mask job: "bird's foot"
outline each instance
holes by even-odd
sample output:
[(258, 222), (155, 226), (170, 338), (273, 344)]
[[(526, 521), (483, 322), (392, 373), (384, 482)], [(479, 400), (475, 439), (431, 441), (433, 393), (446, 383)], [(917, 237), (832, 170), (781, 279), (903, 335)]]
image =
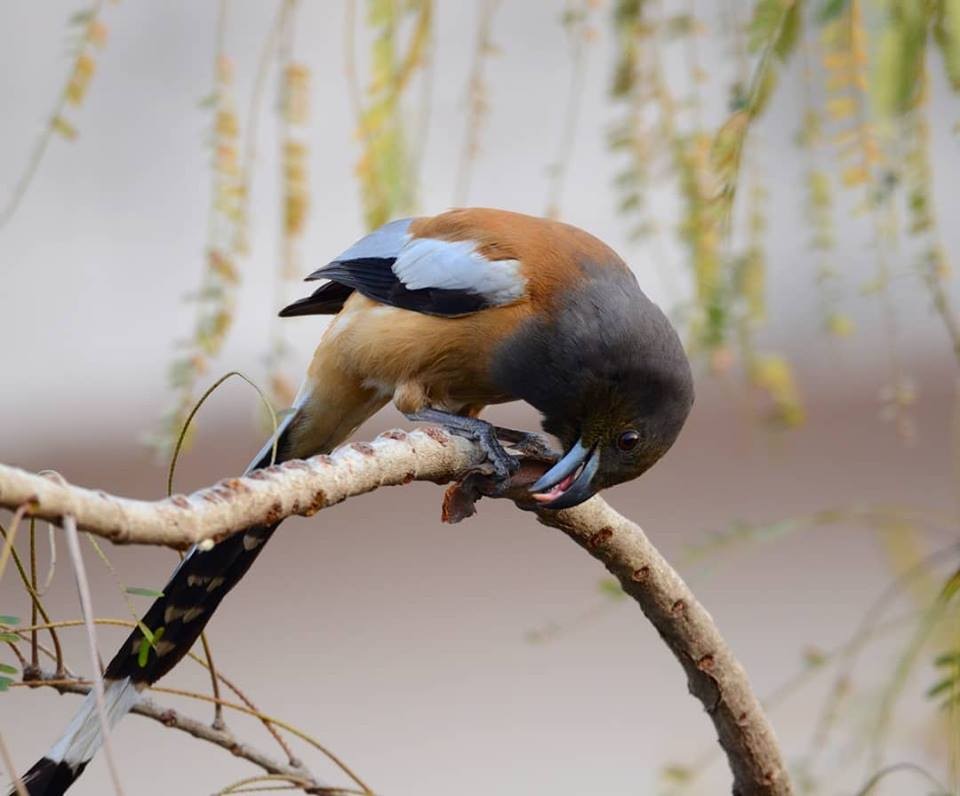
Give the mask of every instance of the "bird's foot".
[(506, 489), (513, 475), (519, 468), (519, 462), (505, 450), (498, 438), (499, 429), (488, 422), (477, 418), (467, 417), (431, 408), (427, 408), (415, 413), (406, 414), (407, 418), (413, 421), (439, 424), (452, 433), (473, 440), (479, 444), (493, 468), (492, 478), (495, 483), (495, 494), (499, 494)]
[(521, 457), (552, 464), (559, 460), (561, 454), (552, 448), (544, 436), (535, 432), (528, 432), (497, 426), (495, 430), (498, 439), (507, 443), (510, 448), (517, 451)]

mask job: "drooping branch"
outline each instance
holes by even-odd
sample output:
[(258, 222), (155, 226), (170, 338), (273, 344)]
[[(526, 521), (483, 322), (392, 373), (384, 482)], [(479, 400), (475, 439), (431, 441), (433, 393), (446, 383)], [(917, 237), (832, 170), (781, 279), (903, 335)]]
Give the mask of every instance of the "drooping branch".
[[(58, 522), (63, 515), (72, 515), (83, 529), (116, 542), (184, 547), (194, 543), (209, 544), (252, 525), (275, 522), (290, 515), (305, 515), (379, 487), (424, 480), (440, 483), (462, 480), (482, 466), (484, 455), (473, 443), (432, 427), (408, 433), (392, 430), (370, 443), (352, 443), (327, 456), (285, 463), (241, 478), (229, 479), (193, 494), (154, 502), (130, 500), (71, 485), (0, 464), (0, 507), (15, 508), (28, 502), (32, 514)], [(636, 525), (613, 510), (599, 497), (576, 508), (558, 512), (538, 511), (539, 521), (563, 531), (602, 563), (619, 579), (625, 591), (637, 602), (686, 671), (691, 693), (700, 700), (713, 722), (732, 771), (736, 796), (786, 796), (793, 793), (776, 739), (744, 672), (707, 612), (680, 577)], [(469, 515), (473, 496), (484, 493), (473, 478), (462, 490), (448, 492), (444, 514), (455, 519)], [(522, 467), (515, 479), (516, 490), (507, 495), (523, 505), (524, 484), (532, 480), (530, 467)]]
[[(170, 728), (180, 730), (200, 740), (207, 741), (228, 751), (235, 756), (256, 765), (269, 774), (289, 776), (310, 783), (302, 789), (308, 793), (337, 794), (348, 792), (343, 789), (325, 786), (304, 766), (294, 766), (271, 757), (251, 745), (240, 742), (228, 729), (215, 727), (187, 716), (176, 710), (162, 706), (148, 698), (141, 698), (130, 712), (154, 720)], [(84, 695), (90, 692), (91, 684), (85, 681), (68, 679), (54, 673), (38, 671), (30, 681), (31, 686), (49, 685), (59, 692)]]
[(576, 508), (560, 512), (540, 512), (539, 519), (544, 524), (561, 530), (603, 564), (619, 581), (624, 591), (636, 601), (686, 671), (690, 691), (703, 705), (715, 726), (720, 744), (726, 754), (734, 779), (733, 793), (737, 796), (781, 796), (791, 793), (791, 786), (773, 730), (751, 688), (745, 671), (718, 630), (711, 617), (679, 575), (653, 545), (639, 526), (621, 515), (600, 499), (594, 499)]

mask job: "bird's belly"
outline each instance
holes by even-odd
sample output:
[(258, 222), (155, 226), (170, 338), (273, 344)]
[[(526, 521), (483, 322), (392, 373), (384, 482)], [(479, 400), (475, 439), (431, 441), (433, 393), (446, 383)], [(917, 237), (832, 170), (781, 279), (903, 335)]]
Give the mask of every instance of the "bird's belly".
[(491, 321), (500, 321), (499, 328), (513, 328), (513, 313), (500, 313), (500, 318), (470, 316), (459, 318), (439, 318), (379, 304), (355, 293), (329, 328), (324, 341), (335, 349), (340, 368), (355, 375), (363, 384), (385, 396), (392, 396), (400, 411), (413, 412), (426, 406), (455, 412), (515, 400), (515, 396), (504, 392), (490, 378), (490, 360), (499, 327)]

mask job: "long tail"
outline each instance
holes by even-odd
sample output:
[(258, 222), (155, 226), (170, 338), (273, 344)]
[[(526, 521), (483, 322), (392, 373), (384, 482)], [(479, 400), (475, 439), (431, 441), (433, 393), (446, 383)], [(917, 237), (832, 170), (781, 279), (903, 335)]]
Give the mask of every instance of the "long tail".
[[(147, 642), (140, 627), (133, 631), (110, 662), (104, 674), (108, 724), (112, 726), (136, 704), (142, 690), (166, 674), (186, 655), (225, 596), (244, 575), (279, 524), (253, 527), (232, 536), (207, 551), (194, 547), (174, 572), (162, 593), (141, 620), (153, 636), (152, 643)], [(61, 796), (80, 775), (103, 742), (95, 698), (91, 691), (58, 742), (21, 778), (29, 796)], [(298, 414), (290, 413), (283, 423), (277, 446), (277, 462), (293, 457), (290, 434)], [(273, 446), (271, 440), (254, 460), (247, 472), (270, 465)]]

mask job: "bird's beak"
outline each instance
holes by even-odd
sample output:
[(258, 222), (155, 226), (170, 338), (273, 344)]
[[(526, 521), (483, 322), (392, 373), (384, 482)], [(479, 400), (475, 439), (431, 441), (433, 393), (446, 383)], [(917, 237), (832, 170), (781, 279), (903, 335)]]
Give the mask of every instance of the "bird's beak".
[(568, 508), (579, 504), (592, 497), (596, 490), (592, 487), (592, 481), (599, 466), (600, 456), (597, 446), (587, 448), (581, 439), (574, 444), (561, 460), (557, 463), (529, 488), (533, 498), (545, 508), (556, 509)]

